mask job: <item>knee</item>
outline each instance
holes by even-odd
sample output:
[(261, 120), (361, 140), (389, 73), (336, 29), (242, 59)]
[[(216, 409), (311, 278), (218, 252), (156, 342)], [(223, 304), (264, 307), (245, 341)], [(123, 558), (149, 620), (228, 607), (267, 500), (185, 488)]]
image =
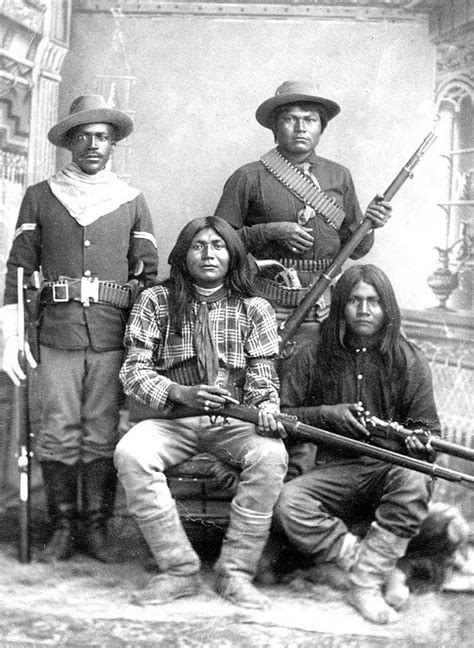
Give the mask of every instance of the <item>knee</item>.
[(285, 483), (281, 492), (274, 511), (275, 516), (278, 521), (282, 522), (293, 517), (298, 507), (298, 502), (300, 502), (300, 495), (298, 490), (295, 486), (295, 481)]
[(120, 440), (115, 449), (114, 454), (114, 464), (118, 472), (123, 472), (130, 463), (130, 455), (128, 449), (128, 445), (127, 441), (126, 436)]
[(261, 441), (256, 448), (250, 450), (244, 458), (244, 468), (252, 470), (258, 470), (259, 473), (265, 475), (266, 479), (272, 480), (283, 481), (287, 471), (288, 459), (288, 455), (285, 447), (283, 443), (280, 439), (276, 439), (261, 437)]
[(133, 471), (147, 463), (147, 453), (143, 443), (140, 443), (136, 438), (133, 429), (120, 440), (115, 449), (114, 456), (114, 463), (118, 473)]
[(428, 512), (428, 507), (430, 496), (430, 482), (426, 476), (412, 471), (405, 470), (399, 477), (397, 481), (397, 487), (385, 494), (376, 511), (376, 519), (398, 536), (405, 537), (412, 537), (418, 533), (420, 527)]

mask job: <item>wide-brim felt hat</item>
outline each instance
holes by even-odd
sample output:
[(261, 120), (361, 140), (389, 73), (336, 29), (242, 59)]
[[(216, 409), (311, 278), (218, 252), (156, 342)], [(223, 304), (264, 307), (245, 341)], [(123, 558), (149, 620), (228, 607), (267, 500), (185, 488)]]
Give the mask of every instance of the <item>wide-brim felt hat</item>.
[(134, 123), (132, 119), (129, 115), (122, 111), (108, 106), (104, 98), (100, 95), (83, 95), (76, 98), (71, 105), (68, 116), (52, 127), (48, 134), (48, 138), (51, 143), (60, 147), (67, 147), (67, 135), (68, 131), (77, 126), (85, 124), (96, 123), (107, 123), (111, 124), (115, 127), (116, 141), (123, 139), (129, 135), (134, 130)]
[(310, 102), (315, 103), (323, 107), (327, 115), (328, 120), (334, 118), (341, 110), (340, 106), (334, 101), (321, 96), (318, 85), (311, 81), (306, 81), (290, 80), (282, 83), (276, 90), (275, 95), (262, 103), (256, 110), (256, 119), (262, 126), (272, 129), (274, 124), (273, 115), (273, 111), (277, 108), (284, 105), (296, 103)]

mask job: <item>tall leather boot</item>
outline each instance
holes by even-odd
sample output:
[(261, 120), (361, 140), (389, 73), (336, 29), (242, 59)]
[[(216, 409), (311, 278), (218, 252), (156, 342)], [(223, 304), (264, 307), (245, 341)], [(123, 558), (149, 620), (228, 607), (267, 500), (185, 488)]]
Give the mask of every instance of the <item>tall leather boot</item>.
[(117, 480), (116, 472), (112, 459), (101, 458), (82, 465), (82, 501), (83, 509), (82, 513), (85, 550), (90, 556), (102, 562), (114, 562), (114, 556), (107, 544), (107, 522), (113, 514)]
[(234, 604), (247, 608), (261, 609), (269, 606), (269, 599), (261, 593), (252, 583), (257, 571), (258, 564), (269, 535), (271, 520), (271, 515), (262, 515), (250, 510), (239, 508), (232, 502), (230, 523), (227, 532), (223, 541), (220, 555), (214, 567), (217, 576), (215, 584), (216, 592)]
[(39, 562), (51, 562), (68, 560), (74, 552), (74, 543), (76, 530), (77, 510), (77, 465), (70, 466), (58, 461), (42, 461), (41, 466), (50, 523), (53, 532), (50, 539), (39, 556)]
[(394, 622), (400, 617), (384, 599), (382, 589), (389, 576), (396, 567), (398, 559), (405, 554), (409, 539), (397, 536), (373, 522), (361, 545), (359, 556), (350, 573), (351, 589), (348, 596), (348, 600), (365, 618), (374, 623), (383, 624)]
[(145, 520), (135, 519), (144, 537), (161, 573), (150, 578), (145, 588), (133, 594), (131, 602), (141, 606), (163, 604), (175, 599), (197, 594), (201, 587), (201, 581), (198, 573), (200, 569), (200, 559), (192, 547), (181, 522), (174, 502), (171, 508), (155, 517)]

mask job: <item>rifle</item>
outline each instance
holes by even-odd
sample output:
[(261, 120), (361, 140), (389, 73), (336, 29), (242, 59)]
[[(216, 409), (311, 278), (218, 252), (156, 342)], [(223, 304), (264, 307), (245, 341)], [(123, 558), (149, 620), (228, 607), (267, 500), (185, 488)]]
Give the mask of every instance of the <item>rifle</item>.
[[(339, 273), (342, 266), (372, 227), (372, 220), (366, 216), (349, 240), (345, 244), (325, 271), (312, 286), (299, 304), (285, 322), (279, 326), (280, 338), (280, 351), (282, 352), (311, 309)], [(412, 178), (414, 168), (437, 136), (433, 127), (412, 156), (399, 172), (382, 195), (375, 197), (379, 201), (383, 200), (390, 201), (408, 178)]]
[[(29, 536), (30, 518), (30, 462), (31, 450), (30, 446), (31, 434), (28, 407), (28, 377), (18, 385), (14, 387), (12, 421), (12, 435), (18, 442), (19, 493), (20, 498), (19, 515), (19, 559), (21, 563), (30, 563), (30, 540)], [(26, 359), (25, 340), (25, 314), (23, 293), (24, 289), (24, 271), (23, 267), (17, 267), (18, 324), (18, 360), (22, 370), (26, 375), (28, 364)]]
[(38, 271), (34, 271), (27, 281), (24, 282), (23, 287), (24, 291), (23, 295), (25, 330), (25, 339), (29, 344), (30, 350), (35, 360), (39, 363), (39, 353), (38, 330), (41, 309), (40, 296), (40, 275)]
[(415, 436), (425, 445), (430, 444), (433, 450), (450, 455), (471, 461), (474, 461), (474, 449), (446, 441), (432, 434), (428, 431), (423, 429), (411, 430), (405, 428), (396, 422), (385, 421), (377, 417), (369, 415), (363, 417), (363, 422), (371, 433), (375, 436), (384, 438), (388, 440), (392, 438), (398, 439), (402, 441), (411, 436)]
[[(431, 478), (440, 478), (474, 489), (474, 476), (459, 472), (434, 464), (371, 445), (365, 441), (361, 441), (339, 435), (335, 433), (303, 423), (294, 417), (280, 413), (275, 418), (283, 424), (286, 434), (316, 444), (322, 444), (368, 456), (391, 464), (396, 465), (426, 474)], [(235, 404), (226, 405), (219, 414), (235, 418), (255, 424), (258, 424), (258, 409)]]

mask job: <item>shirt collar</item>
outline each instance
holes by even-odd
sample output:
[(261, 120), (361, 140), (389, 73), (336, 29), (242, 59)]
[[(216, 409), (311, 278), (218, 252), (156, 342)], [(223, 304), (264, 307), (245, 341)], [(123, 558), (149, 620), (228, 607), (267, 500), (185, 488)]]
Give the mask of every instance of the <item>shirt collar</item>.
[(297, 167), (306, 162), (308, 162), (309, 163), (311, 167), (316, 164), (317, 158), (316, 154), (314, 150), (312, 150), (304, 160), (298, 162), (288, 155), (286, 155), (277, 147), (278, 152), (284, 157), (292, 164)]

